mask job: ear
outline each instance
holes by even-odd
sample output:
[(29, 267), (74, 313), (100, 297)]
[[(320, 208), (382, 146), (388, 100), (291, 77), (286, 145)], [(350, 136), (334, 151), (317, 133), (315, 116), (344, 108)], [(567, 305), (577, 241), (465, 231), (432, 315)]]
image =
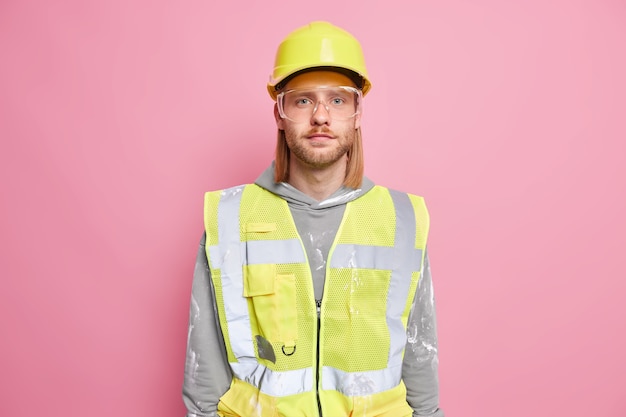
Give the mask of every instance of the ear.
[(280, 130), (284, 130), (284, 121), (280, 116), (277, 105), (275, 102), (274, 109), (274, 114), (276, 122), (277, 128)]
[(355, 130), (358, 130), (361, 126), (361, 119), (363, 110), (363, 106), (361, 106), (360, 112), (355, 117)]

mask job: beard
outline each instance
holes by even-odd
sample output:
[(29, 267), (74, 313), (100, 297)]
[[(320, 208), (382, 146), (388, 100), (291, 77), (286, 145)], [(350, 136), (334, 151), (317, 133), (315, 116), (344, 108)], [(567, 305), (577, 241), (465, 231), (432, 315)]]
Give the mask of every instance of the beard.
[[(340, 160), (349, 153), (356, 139), (357, 130), (353, 128), (337, 133), (332, 133), (327, 129), (315, 129), (303, 134), (299, 130), (289, 127), (284, 130), (286, 142), (293, 156), (308, 166), (315, 168), (324, 168), (332, 165)], [(313, 133), (326, 133), (333, 134), (334, 138), (320, 143), (308, 139), (305, 137)]]

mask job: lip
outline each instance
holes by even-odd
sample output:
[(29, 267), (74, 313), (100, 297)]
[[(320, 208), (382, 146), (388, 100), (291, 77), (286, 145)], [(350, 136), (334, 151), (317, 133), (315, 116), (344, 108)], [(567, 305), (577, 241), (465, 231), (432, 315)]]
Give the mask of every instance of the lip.
[(319, 132), (315, 132), (317, 133), (312, 133), (308, 135), (307, 136), (308, 139), (333, 139), (333, 136), (330, 134)]

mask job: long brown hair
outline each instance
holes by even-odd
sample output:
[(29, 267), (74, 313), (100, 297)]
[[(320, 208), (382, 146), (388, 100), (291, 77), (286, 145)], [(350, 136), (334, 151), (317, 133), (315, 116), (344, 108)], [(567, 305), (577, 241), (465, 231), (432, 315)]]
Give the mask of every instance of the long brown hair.
[[(345, 178), (343, 184), (344, 186), (355, 189), (360, 188), (362, 182), (364, 170), (364, 159), (361, 133), (361, 129), (358, 128), (351, 148), (347, 153), (348, 158)], [(289, 178), (289, 165), (291, 152), (287, 145), (284, 131), (279, 129), (277, 133), (277, 140), (275, 156), (274, 177), (274, 182), (287, 182)]]

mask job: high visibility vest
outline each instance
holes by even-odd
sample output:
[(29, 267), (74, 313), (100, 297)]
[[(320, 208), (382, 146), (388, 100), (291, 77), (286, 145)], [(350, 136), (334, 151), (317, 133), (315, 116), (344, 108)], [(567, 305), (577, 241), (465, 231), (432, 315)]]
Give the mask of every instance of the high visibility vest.
[(401, 378), (407, 323), (423, 264), (429, 224), (428, 214), (422, 198), (377, 186), (358, 198), (348, 203), (327, 260), (324, 293), (321, 305), (316, 305), (310, 268), (305, 250), (286, 201), (256, 185), (246, 185), (205, 194), (206, 251), (214, 287), (219, 320), (233, 377), (231, 385), (218, 404), (218, 415), (245, 417), (266, 416), (305, 417), (315, 416), (332, 417), (391, 417), (412, 416), (412, 410), (406, 401), (406, 388)]

